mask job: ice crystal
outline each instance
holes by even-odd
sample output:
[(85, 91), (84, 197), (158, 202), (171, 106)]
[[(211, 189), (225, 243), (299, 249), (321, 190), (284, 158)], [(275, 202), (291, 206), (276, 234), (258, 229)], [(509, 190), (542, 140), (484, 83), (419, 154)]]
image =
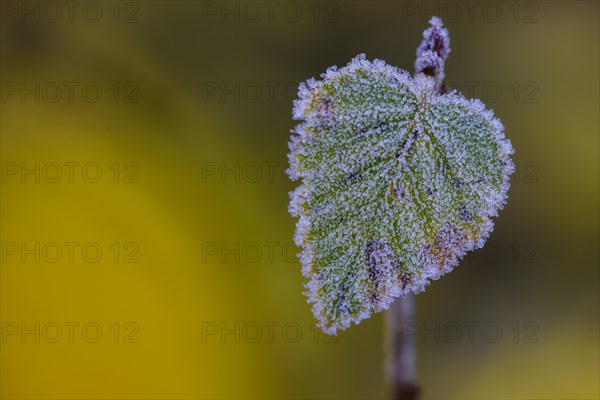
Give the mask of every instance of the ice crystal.
[(443, 26), (441, 19), (437, 17), (432, 17), (430, 21), (430, 28), (426, 29), (423, 34), (423, 40), (417, 48), (415, 66), (415, 72), (427, 75), (434, 77), (437, 86), (439, 89), (444, 78), (444, 70), (445, 62), (450, 52), (450, 41), (448, 32)]
[[(491, 218), (496, 216), (506, 200), (513, 164), (510, 158), (513, 150), (509, 140), (505, 138), (503, 126), (479, 100), (468, 100), (458, 93), (440, 94), (436, 93), (436, 77), (419, 70), (415, 77), (380, 60), (369, 61), (362, 53), (341, 69), (330, 67), (320, 80), (311, 79), (300, 85), (298, 98), (294, 104), (293, 117), (300, 121), (291, 137), (288, 174), (294, 180), (302, 179), (302, 184), (291, 194), (290, 213), (298, 219), (294, 241), (301, 249), (300, 258), (303, 274), (307, 279), (306, 292), (319, 325), (325, 332), (332, 334), (389, 307), (393, 300), (410, 292), (419, 293), (431, 281), (450, 271), (467, 251), (483, 246), (493, 227)], [(432, 27), (426, 31), (420, 47), (423, 63), (435, 52), (442, 59), (438, 75), (443, 72), (443, 63), (449, 51), (448, 35), (439, 20), (432, 20)]]

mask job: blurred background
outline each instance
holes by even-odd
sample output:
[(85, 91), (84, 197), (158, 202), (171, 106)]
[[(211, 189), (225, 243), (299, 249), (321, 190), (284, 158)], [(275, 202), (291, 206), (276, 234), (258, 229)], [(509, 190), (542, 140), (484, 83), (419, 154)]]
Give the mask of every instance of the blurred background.
[(2, 325), (0, 391), (2, 398), (371, 399), (385, 398), (383, 313), (330, 338), (314, 327), (293, 242), (295, 221), (287, 214), (288, 194), (296, 185), (285, 178), (292, 103), (299, 83), (362, 53), (412, 72), (416, 48), (431, 15), (441, 16), (450, 32), (452, 52), (445, 66), (449, 86), (482, 101), (500, 117), (514, 146), (517, 168), (506, 205), (485, 248), (466, 257), (458, 267), (417, 296), (417, 323), (413, 328), (417, 344), (419, 381), (426, 399), (599, 399), (599, 3), (595, 1), (499, 2), (343, 1), (304, 1), (291, 2), (183, 1), (108, 1), (84, 2), (5, 1), (1, 3), (1, 235), (2, 249), (0, 310)]

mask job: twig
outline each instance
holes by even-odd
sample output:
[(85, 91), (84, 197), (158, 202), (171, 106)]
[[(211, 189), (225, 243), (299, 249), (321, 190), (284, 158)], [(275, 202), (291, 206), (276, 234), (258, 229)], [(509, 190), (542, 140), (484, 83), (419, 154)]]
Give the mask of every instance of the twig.
[(387, 355), (386, 370), (391, 399), (396, 400), (416, 400), (419, 396), (419, 388), (416, 382), (416, 356), (415, 341), (413, 336), (414, 330), (407, 332), (406, 330), (414, 327), (415, 317), (415, 295), (411, 293), (405, 297), (397, 299), (391, 306), (386, 315), (387, 329), (387, 338), (386, 343)]

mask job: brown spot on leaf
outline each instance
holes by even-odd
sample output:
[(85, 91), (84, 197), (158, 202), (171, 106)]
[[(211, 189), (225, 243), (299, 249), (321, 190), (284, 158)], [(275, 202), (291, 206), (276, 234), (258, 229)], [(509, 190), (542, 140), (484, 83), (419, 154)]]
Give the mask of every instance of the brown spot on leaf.
[(365, 253), (366, 261), (365, 263), (370, 281), (373, 286), (373, 291), (370, 299), (374, 308), (377, 308), (381, 301), (383, 292), (386, 288), (385, 286), (392, 276), (398, 272), (400, 268), (400, 264), (395, 255), (391, 245), (382, 241), (369, 241), (366, 246)]
[(456, 263), (458, 259), (458, 255), (463, 253), (463, 251), (473, 236), (471, 231), (450, 224), (446, 224), (439, 229), (434, 238), (433, 243), (424, 246), (421, 250), (419, 255), (420, 261), (424, 266), (435, 267), (441, 270), (448, 265)]
[(335, 115), (331, 99), (327, 98), (324, 98), (316, 104), (316, 117), (320, 125), (324, 127), (333, 128), (335, 125)]
[(357, 182), (362, 176), (362, 174), (360, 172), (356, 171), (346, 175), (343, 180), (345, 184), (353, 184)]

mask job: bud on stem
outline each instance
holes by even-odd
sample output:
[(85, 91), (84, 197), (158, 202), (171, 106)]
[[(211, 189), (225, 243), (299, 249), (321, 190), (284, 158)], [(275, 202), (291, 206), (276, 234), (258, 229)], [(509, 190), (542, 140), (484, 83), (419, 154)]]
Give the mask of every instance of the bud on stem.
[(443, 26), (441, 19), (433, 16), (429, 22), (431, 26), (423, 32), (423, 39), (417, 49), (416, 54), (415, 68), (416, 74), (422, 74), (433, 77), (436, 83), (436, 88), (439, 93), (445, 93), (444, 82), (444, 68), (445, 62), (451, 50), (450, 45), (449, 33)]

